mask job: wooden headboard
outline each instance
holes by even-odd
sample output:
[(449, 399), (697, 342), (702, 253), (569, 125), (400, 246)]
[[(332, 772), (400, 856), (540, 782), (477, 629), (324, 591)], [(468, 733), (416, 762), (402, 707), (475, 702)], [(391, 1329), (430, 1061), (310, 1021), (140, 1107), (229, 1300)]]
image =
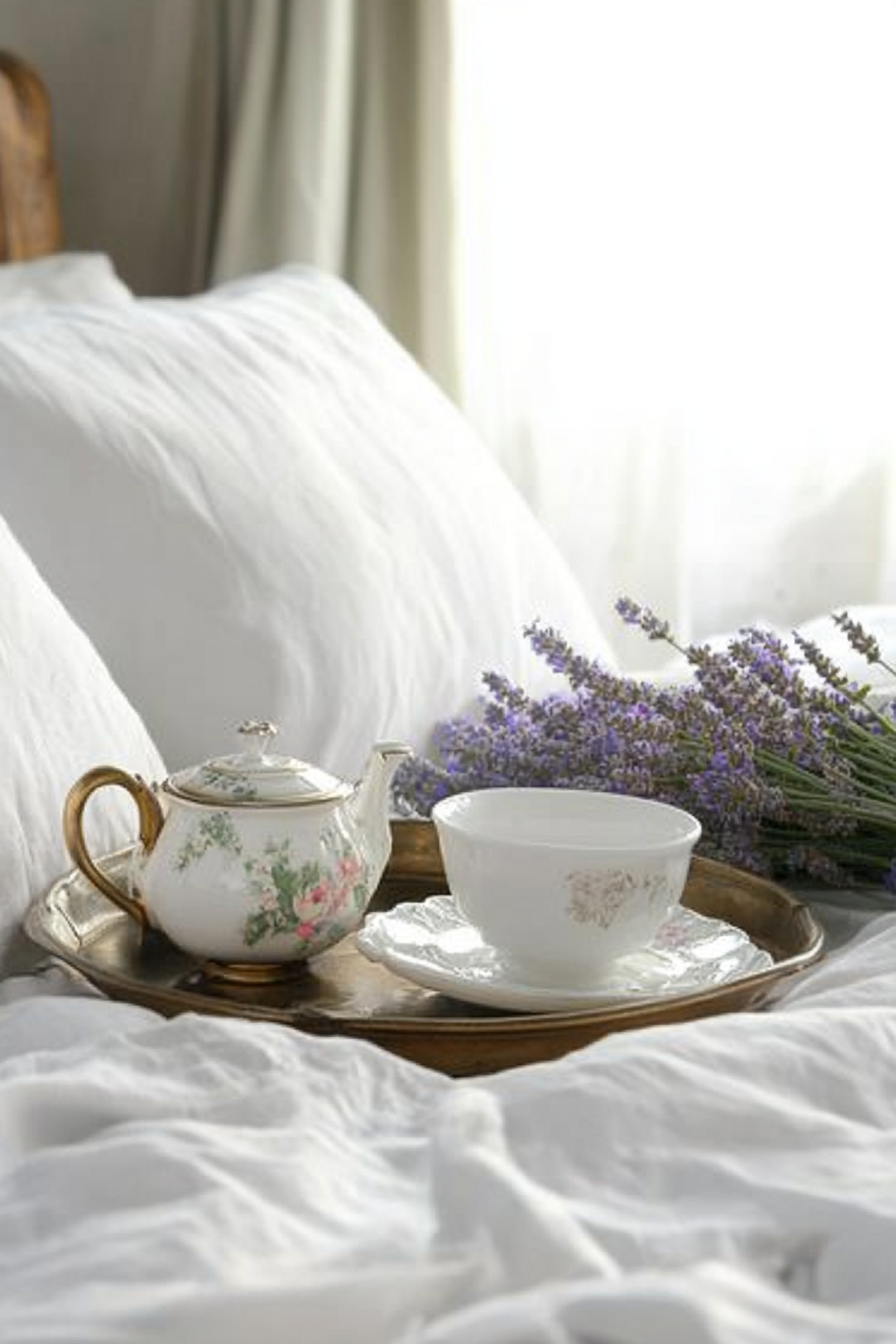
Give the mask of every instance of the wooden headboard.
[(49, 96), (40, 78), (24, 61), (0, 50), (0, 261), (26, 260), (53, 252), (61, 246), (61, 223), (55, 167), (52, 154)]

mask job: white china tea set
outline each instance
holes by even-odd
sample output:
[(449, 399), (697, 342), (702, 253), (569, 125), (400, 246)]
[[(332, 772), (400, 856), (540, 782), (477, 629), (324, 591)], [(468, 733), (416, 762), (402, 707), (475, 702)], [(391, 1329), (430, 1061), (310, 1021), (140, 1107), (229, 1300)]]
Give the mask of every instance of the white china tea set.
[[(681, 900), (700, 824), (677, 807), (628, 796), (562, 789), (498, 788), (460, 794), (440, 801), (432, 811), (450, 893), (368, 914), (367, 909), (391, 854), (390, 786), (394, 771), (411, 749), (395, 741), (374, 744), (361, 782), (352, 784), (300, 760), (270, 751), (276, 727), (265, 721), (248, 721), (239, 728), (243, 749), (176, 773), (154, 786), (113, 766), (99, 766), (81, 777), (69, 791), (62, 817), (66, 842), (76, 866), (98, 890), (146, 929), (160, 930), (172, 943), (199, 959), (206, 974), (243, 982), (263, 982), (296, 973), (304, 963), (355, 932), (359, 951), (412, 981), (471, 1001), (513, 1008), (574, 1007), (614, 997), (700, 985), (699, 968), (729, 966), (745, 974), (761, 954), (740, 931), (683, 910)], [(83, 829), (84, 810), (93, 793), (108, 785), (125, 789), (136, 802), (139, 834), (124, 882), (110, 875), (88, 852)]]

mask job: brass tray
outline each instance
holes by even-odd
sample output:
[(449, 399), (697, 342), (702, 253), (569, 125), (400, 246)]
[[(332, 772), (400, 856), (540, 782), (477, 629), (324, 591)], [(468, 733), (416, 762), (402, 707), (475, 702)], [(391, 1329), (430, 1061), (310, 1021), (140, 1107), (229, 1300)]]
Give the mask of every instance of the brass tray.
[[(31, 939), (111, 997), (146, 1006), (169, 1016), (188, 1011), (274, 1021), (317, 1035), (336, 1035), (366, 1039), (417, 1063), (455, 1075), (475, 1075), (556, 1057), (616, 1031), (754, 1008), (770, 996), (784, 978), (802, 969), (822, 955), (823, 933), (812, 913), (781, 887), (719, 863), (696, 857), (686, 888), (685, 905), (738, 926), (774, 957), (773, 967), (740, 980), (685, 996), (569, 1012), (509, 1013), (468, 1005), (414, 985), (361, 956), (350, 937), (301, 968), (292, 980), (264, 986), (239, 986), (205, 978), (199, 961), (154, 932), (143, 936), (135, 922), (112, 905), (78, 871), (61, 879), (27, 912), (26, 929)], [(372, 910), (447, 890), (433, 827), (429, 822), (394, 821), (392, 858), (371, 906)], [(103, 860), (110, 871), (127, 862), (127, 851)]]

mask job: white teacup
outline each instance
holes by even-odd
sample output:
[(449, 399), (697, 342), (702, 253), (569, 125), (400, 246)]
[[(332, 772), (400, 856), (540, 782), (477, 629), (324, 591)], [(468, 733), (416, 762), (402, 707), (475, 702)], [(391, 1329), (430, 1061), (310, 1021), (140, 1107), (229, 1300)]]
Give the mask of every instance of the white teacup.
[(461, 913), (480, 931), (486, 942), (506, 955), (510, 969), (531, 983), (572, 987), (593, 984), (618, 958), (648, 946), (682, 897), (693, 848), (701, 833), (700, 823), (688, 813), (670, 805), (626, 795), (550, 788), (497, 788), (454, 795), (432, 809), (449, 888)]

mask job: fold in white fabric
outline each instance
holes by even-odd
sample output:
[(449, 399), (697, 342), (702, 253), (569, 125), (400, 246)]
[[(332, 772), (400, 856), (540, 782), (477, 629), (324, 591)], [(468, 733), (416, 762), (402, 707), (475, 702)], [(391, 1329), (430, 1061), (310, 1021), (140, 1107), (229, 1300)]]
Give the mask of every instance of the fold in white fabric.
[(0, 1014), (0, 1293), (4, 1341), (212, 1341), (221, 1344), (327, 1339), (328, 1344), (573, 1344), (799, 1344), (803, 1341), (891, 1341), (896, 1335), (896, 1283), (891, 1272), (896, 1213), (896, 914), (876, 919), (855, 942), (794, 983), (773, 1010), (620, 1034), (554, 1062), (467, 1081), (447, 1079), (357, 1041), (313, 1038), (272, 1025), (184, 1016), (168, 1022), (136, 1007), (7, 986)]

